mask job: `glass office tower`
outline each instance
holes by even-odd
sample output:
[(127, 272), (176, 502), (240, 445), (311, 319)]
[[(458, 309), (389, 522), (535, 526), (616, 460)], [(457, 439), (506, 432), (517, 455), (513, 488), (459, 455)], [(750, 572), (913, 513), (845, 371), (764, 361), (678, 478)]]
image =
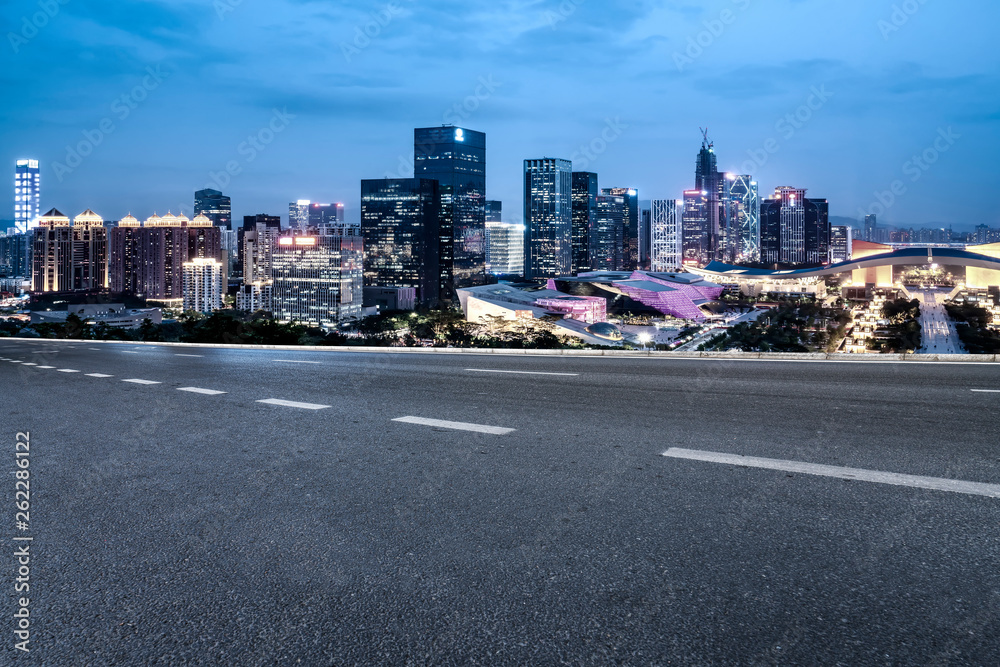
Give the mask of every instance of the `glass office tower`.
[(194, 207), (194, 216), (202, 214), (209, 218), (214, 226), (228, 229), (232, 227), (231, 201), (230, 197), (223, 195), (220, 191), (212, 189), (205, 189), (195, 192)]
[(639, 269), (639, 206), (638, 191), (633, 188), (606, 188), (601, 190), (603, 195), (623, 197), (624, 211), (622, 247), (620, 253), (621, 259), (616, 270), (631, 271)]
[(40, 216), (40, 170), (38, 160), (17, 160), (15, 166), (15, 223), (18, 233), (26, 233), (36, 222)]
[(571, 274), (572, 267), (572, 164), (569, 160), (545, 158), (524, 161), (524, 217), (526, 229), (525, 256), (525, 278), (530, 279), (551, 278)]
[(572, 274), (591, 271), (590, 248), (590, 235), (597, 222), (598, 174), (590, 172), (573, 172), (572, 177)]
[(418, 303), (427, 307), (436, 306), (439, 299), (441, 269), (439, 265), (441, 202), (439, 184), (434, 179), (375, 179), (361, 181), (361, 228), (364, 239), (364, 286), (369, 287), (406, 287), (415, 289)]
[(486, 284), (485, 258), (486, 186), (486, 133), (451, 126), (414, 129), (414, 179), (435, 179), (440, 185), (441, 221), (439, 253), (441, 299), (454, 299), (456, 288)]

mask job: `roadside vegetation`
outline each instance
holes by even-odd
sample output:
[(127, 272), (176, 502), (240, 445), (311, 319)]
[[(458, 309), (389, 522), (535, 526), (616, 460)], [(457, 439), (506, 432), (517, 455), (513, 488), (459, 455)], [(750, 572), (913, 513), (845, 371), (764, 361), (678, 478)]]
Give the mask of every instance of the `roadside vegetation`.
[(956, 329), (960, 339), (967, 352), (971, 354), (993, 354), (1000, 353), (1000, 332), (989, 327), (993, 320), (993, 316), (987, 309), (972, 303), (951, 303), (945, 305), (949, 317), (956, 322)]

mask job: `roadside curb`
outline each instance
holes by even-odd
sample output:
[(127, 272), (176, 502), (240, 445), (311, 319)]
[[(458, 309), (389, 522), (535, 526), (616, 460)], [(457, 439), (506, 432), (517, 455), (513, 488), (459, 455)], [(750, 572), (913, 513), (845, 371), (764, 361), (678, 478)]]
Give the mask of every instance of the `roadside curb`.
[(347, 352), (395, 354), (454, 354), (519, 356), (608, 357), (680, 359), (752, 360), (833, 361), (855, 363), (892, 361), (919, 363), (936, 362), (995, 363), (1000, 362), (1000, 355), (971, 355), (898, 354), (862, 355), (858, 354), (732, 352), (677, 352), (630, 350), (550, 350), (528, 349), (472, 348), (434, 348), (335, 346), (246, 345), (234, 344), (159, 342), (101, 341), (94, 340), (27, 338), (9, 337), (0, 340), (52, 344), (81, 344), (195, 348), (235, 349), (240, 350), (269, 350), (343, 353)]

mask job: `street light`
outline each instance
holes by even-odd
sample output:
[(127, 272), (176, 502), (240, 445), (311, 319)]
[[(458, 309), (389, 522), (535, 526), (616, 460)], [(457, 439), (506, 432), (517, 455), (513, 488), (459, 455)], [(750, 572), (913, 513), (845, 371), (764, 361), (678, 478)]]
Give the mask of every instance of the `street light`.
[(652, 336), (647, 333), (640, 333), (638, 337), (639, 342), (643, 344), (644, 349), (647, 347), (648, 343), (652, 341)]

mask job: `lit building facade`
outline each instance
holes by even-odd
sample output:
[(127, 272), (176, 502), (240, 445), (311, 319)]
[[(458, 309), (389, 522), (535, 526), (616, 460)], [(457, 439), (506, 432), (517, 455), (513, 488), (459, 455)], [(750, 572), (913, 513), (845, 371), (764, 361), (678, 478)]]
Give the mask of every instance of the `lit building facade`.
[(15, 209), (15, 226), (19, 233), (25, 233), (35, 226), (40, 214), (40, 169), (38, 160), (17, 160), (15, 164), (15, 189), (14, 193)]
[(212, 225), (220, 228), (231, 229), (232, 225), (231, 199), (218, 190), (210, 189), (195, 191), (194, 204), (194, 216), (203, 215), (210, 220)]
[(210, 313), (223, 308), (222, 296), (224, 289), (224, 275), (222, 263), (214, 259), (204, 258), (196, 258), (183, 264), (183, 307), (185, 311), (190, 310), (203, 313)]
[(760, 202), (758, 185), (751, 175), (727, 174), (724, 182), (725, 186), (723, 199), (725, 218), (725, 239), (722, 244), (723, 250), (721, 261), (741, 263), (756, 263), (760, 261), (761, 230), (760, 225)]
[(361, 181), (361, 232), (365, 240), (364, 285), (370, 287), (407, 287), (416, 289), (418, 303), (428, 307), (437, 305), (441, 295), (440, 239), (442, 235), (441, 195), (439, 183), (434, 179), (415, 178), (411, 179), (375, 179)]
[(638, 191), (633, 188), (603, 188), (602, 195), (622, 198), (623, 212), (621, 248), (617, 253), (619, 255), (618, 270), (625, 270), (630, 271), (639, 269), (640, 251), (640, 237), (639, 233), (640, 217)]
[(498, 200), (487, 200), (485, 208), (485, 222), (503, 222), (502, 207), (502, 202)]
[(851, 226), (831, 226), (830, 261), (835, 264), (852, 260), (853, 230)]
[(526, 229), (525, 254), (525, 278), (530, 279), (549, 278), (570, 273), (572, 268), (572, 162), (562, 159), (545, 158), (524, 161), (524, 218)]
[(524, 247), (525, 225), (499, 222), (486, 222), (487, 253), (487, 270), (491, 275), (502, 276), (516, 276), (521, 275), (524, 268)]
[(276, 320), (289, 322), (293, 321), (319, 327), (334, 327), (345, 321), (358, 319), (362, 316), (363, 296), (363, 240), (356, 229), (348, 229), (339, 234), (313, 233), (281, 236), (275, 246), (272, 261), (272, 311)]
[(625, 270), (621, 268), (628, 263), (626, 239), (627, 235), (627, 207), (624, 196), (603, 194), (596, 197), (596, 218), (589, 235), (589, 255), (591, 271), (610, 270)]
[(586, 272), (592, 269), (590, 257), (590, 236), (597, 223), (597, 198), (600, 193), (598, 185), (598, 174), (591, 172), (572, 172), (572, 273)]
[(805, 196), (807, 190), (788, 187), (778, 187), (773, 196), (762, 201), (760, 218), (761, 232), (761, 261), (768, 264), (782, 264), (792, 266), (807, 264), (816, 265), (828, 263), (830, 254), (830, 227), (827, 200), (810, 199)]
[(486, 134), (481, 132), (452, 126), (414, 129), (414, 178), (438, 180), (440, 191), (441, 224), (438, 259), (441, 276), (440, 297), (447, 300), (455, 299), (455, 290), (460, 287), (486, 284), (485, 208), (486, 196)]
[(31, 275), (31, 234), (20, 233), (0, 237), (0, 275), (11, 277), (26, 277)]
[(72, 225), (69, 219), (57, 210), (53, 209), (38, 220), (38, 227), (32, 230), (33, 242), (32, 291), (40, 292), (93, 291), (107, 288), (108, 244), (107, 231), (103, 226), (103, 220), (89, 209), (75, 218)]
[(694, 266), (701, 266), (709, 262), (708, 211), (709, 203), (708, 192), (700, 189), (684, 191), (682, 220), (682, 239), (683, 261), (685, 265)]
[(679, 204), (677, 200), (652, 200), (651, 205), (651, 218), (650, 222), (651, 232), (650, 264), (652, 271), (660, 272), (679, 271), (683, 264), (682, 234), (680, 225)]

